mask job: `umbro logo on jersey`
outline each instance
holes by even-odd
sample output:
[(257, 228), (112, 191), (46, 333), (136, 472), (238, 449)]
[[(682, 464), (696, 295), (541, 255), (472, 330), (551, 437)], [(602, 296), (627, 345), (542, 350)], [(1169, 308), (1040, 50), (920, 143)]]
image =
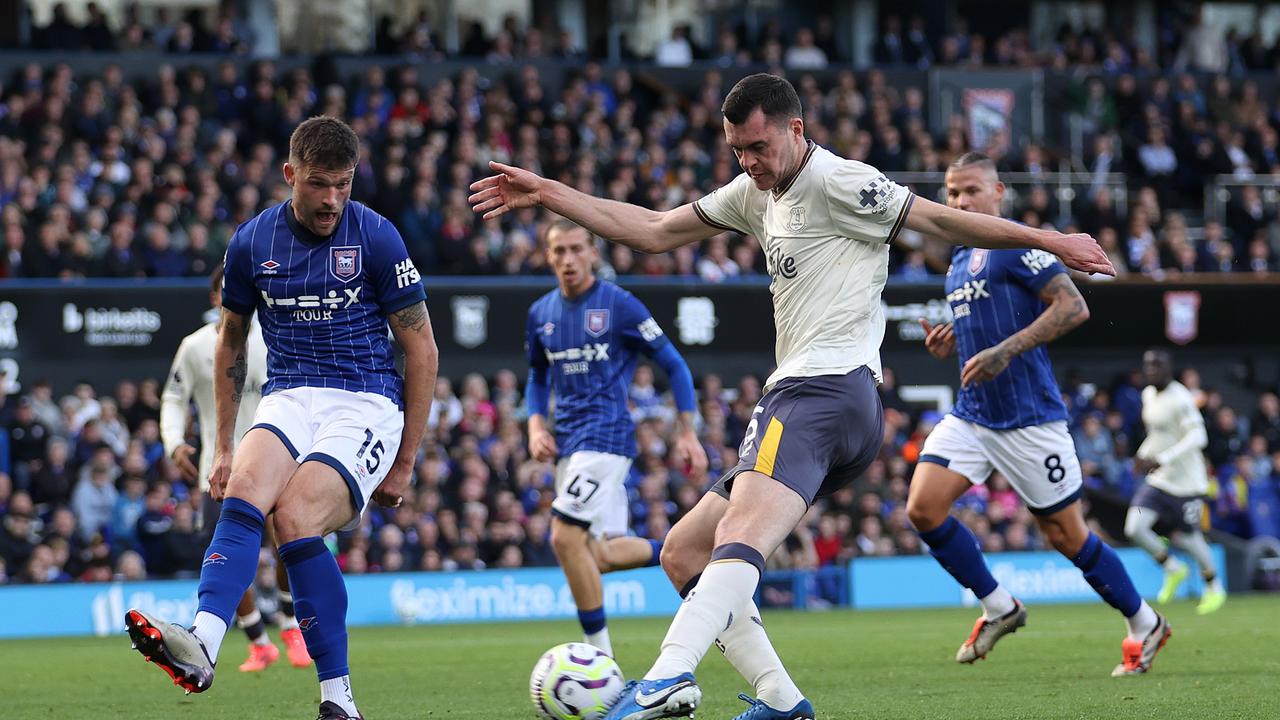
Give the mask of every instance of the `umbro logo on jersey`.
[(280, 266), (280, 263), (270, 259), (259, 264), (265, 270), (267, 274), (274, 274)]

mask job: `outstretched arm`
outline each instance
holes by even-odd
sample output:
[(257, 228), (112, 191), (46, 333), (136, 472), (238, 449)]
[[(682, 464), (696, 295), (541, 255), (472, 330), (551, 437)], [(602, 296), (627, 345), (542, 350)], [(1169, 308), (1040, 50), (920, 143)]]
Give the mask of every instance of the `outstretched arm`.
[(996, 346), (982, 350), (974, 355), (966, 362), (961, 375), (962, 385), (984, 382), (996, 376), (1006, 368), (1012, 358), (1037, 346), (1051, 342), (1087, 321), (1090, 315), (1086, 302), (1067, 274), (1060, 272), (1041, 289), (1039, 297), (1048, 307), (1034, 321)]
[(1028, 248), (1045, 250), (1057, 256), (1070, 268), (1084, 272), (1115, 276), (1115, 270), (1105, 253), (1090, 235), (1082, 233), (1069, 235), (1022, 225), (999, 217), (954, 209), (917, 196), (908, 213), (905, 226), (915, 231), (938, 238), (953, 245), (998, 249), (1005, 248)]
[(475, 212), (483, 213), (486, 220), (500, 216), (512, 210), (540, 205), (581, 225), (593, 233), (611, 241), (645, 253), (661, 253), (714, 236), (723, 231), (702, 222), (689, 204), (662, 213), (635, 205), (594, 197), (525, 170), (491, 161), (490, 168), (499, 173), (482, 179), (469, 186), (473, 194), (468, 198)]

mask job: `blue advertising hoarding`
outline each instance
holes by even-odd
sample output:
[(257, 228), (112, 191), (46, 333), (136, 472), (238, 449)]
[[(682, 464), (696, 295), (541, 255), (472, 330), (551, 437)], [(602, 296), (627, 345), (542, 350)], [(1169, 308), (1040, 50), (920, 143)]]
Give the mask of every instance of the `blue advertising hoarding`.
[[(931, 557), (925, 556), (860, 558), (852, 562), (850, 575), (852, 606), (861, 609), (879, 609), (921, 607), (971, 607), (979, 604), (972, 592), (962, 587)], [(1063, 603), (1101, 601), (1079, 570), (1066, 558), (1055, 552), (1022, 552), (987, 555), (987, 560), (995, 578), (1016, 597), (1028, 603)], [(1134, 548), (1120, 548), (1117, 552), (1142, 596), (1149, 599), (1157, 595), (1163, 580), (1163, 570), (1144, 551)], [(1198, 597), (1204, 584), (1197, 573), (1192, 572), (1177, 593), (1177, 598)], [(1219, 544), (1210, 547), (1225, 584), (1225, 552)]]
[[(368, 625), (567, 619), (577, 615), (564, 575), (556, 567), (496, 571), (386, 574), (346, 576), (349, 598), (348, 623), (353, 626)], [(123, 616), (128, 607), (139, 607), (167, 620), (186, 623), (193, 619), (197, 605), (195, 580), (127, 583), (77, 584), (0, 587), (0, 638), (52, 636), (104, 636), (123, 631)], [(605, 609), (611, 617), (674, 615), (680, 599), (659, 567), (609, 574), (604, 581)]]

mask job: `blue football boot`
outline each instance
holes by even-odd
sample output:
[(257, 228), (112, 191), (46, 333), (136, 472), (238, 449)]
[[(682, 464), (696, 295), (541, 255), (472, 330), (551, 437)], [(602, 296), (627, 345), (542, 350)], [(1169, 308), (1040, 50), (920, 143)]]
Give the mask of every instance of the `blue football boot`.
[(658, 718), (690, 717), (701, 701), (702, 693), (692, 674), (687, 672), (675, 677), (666, 679), (629, 681), (618, 700), (604, 720), (649, 720)]
[(748, 703), (751, 707), (735, 717), (734, 720), (815, 720), (815, 713), (812, 705), (807, 699), (803, 699), (792, 708), (784, 711), (772, 708), (762, 701), (753, 698), (745, 694), (739, 694), (739, 698)]

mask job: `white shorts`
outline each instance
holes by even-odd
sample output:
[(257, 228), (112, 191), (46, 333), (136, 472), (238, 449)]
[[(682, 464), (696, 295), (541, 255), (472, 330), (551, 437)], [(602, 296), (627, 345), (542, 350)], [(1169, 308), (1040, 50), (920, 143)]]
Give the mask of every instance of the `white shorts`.
[(1082, 488), (1082, 476), (1076, 452), (1065, 421), (1005, 430), (994, 430), (947, 414), (926, 438), (919, 461), (938, 464), (964, 476), (973, 484), (984, 484), (993, 469), (1003, 474), (1033, 513), (1043, 515), (1053, 514), (1078, 499)]
[(347, 484), (355, 512), (355, 517), (342, 529), (349, 530), (358, 525), (361, 514), (373, 492), (386, 476), (398, 451), (403, 427), (403, 412), (389, 399), (379, 394), (313, 387), (298, 387), (275, 392), (264, 397), (259, 405), (251, 428), (265, 428), (276, 435), (300, 464), (309, 461), (321, 462), (335, 469)]
[(629, 527), (628, 499), (625, 484), (632, 462), (628, 457), (593, 451), (580, 451), (558, 461), (555, 478), (556, 496), (552, 506), (553, 515), (588, 530), (595, 537), (610, 537), (627, 535)]

